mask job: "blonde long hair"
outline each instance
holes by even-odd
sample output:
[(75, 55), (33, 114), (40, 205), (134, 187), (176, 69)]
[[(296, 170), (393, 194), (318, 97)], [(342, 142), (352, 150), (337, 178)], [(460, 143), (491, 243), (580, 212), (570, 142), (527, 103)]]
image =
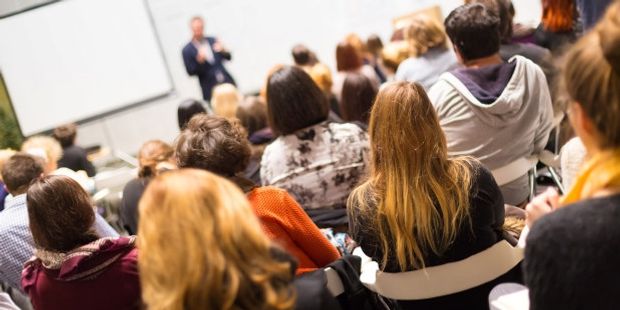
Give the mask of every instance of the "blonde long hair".
[[(371, 146), (371, 169), (369, 179), (353, 191), (348, 201), (349, 212), (354, 212), (365, 219), (379, 240), (383, 251), (382, 268), (386, 267), (389, 253), (393, 253), (400, 268), (406, 270), (423, 268), (425, 255), (431, 251), (440, 255), (453, 243), (462, 224), (469, 219), (469, 193), (472, 176), (471, 158), (448, 158), (446, 140), (439, 123), (437, 115), (424, 90), (419, 84), (404, 82), (396, 82), (385, 85), (379, 92), (371, 112), (369, 127)], [(356, 222), (356, 216), (351, 213), (350, 219)]]
[(274, 261), (271, 242), (264, 234), (243, 193), (232, 183), (207, 171), (192, 169), (183, 169), (165, 173), (155, 178), (149, 185), (139, 205), (140, 218), (138, 244), (140, 250), (139, 265), (143, 299), (149, 309), (290, 309), (294, 306), (295, 295), (291, 285), (293, 277), (290, 262)]

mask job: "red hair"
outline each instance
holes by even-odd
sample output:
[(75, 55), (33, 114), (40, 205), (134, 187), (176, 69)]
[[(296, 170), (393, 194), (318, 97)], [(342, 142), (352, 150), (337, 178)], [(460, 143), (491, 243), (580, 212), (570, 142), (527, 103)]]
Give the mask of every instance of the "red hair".
[(550, 31), (557, 32), (570, 31), (573, 29), (573, 25), (575, 13), (575, 5), (574, 0), (542, 0), (543, 10), (542, 23), (545, 29)]

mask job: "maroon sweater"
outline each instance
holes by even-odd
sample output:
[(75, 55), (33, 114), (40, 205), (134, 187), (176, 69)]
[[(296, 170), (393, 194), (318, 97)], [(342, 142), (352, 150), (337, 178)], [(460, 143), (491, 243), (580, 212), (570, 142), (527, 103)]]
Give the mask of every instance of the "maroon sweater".
[(26, 264), (22, 273), (22, 284), (24, 291), (28, 294), (35, 309), (139, 309), (141, 305), (139, 277), (137, 267), (137, 250), (134, 246), (134, 237), (123, 237), (119, 238), (103, 238), (62, 255), (37, 250), (36, 256)]

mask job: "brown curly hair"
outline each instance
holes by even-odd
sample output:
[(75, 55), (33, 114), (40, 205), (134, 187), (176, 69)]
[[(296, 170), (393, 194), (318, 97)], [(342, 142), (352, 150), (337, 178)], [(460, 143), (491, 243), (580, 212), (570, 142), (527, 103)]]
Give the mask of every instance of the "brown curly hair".
[(244, 170), (248, 164), (251, 153), (250, 145), (245, 131), (238, 121), (229, 120), (223, 117), (210, 115), (201, 114), (193, 117), (179, 136), (176, 141), (175, 151), (179, 168), (197, 168), (207, 170), (223, 176), (230, 177)]

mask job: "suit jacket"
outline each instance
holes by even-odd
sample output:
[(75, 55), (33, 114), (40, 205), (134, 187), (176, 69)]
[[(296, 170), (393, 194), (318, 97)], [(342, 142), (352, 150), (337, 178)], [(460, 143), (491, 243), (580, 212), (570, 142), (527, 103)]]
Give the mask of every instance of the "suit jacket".
[[(199, 81), (202, 89), (204, 100), (211, 100), (212, 88), (218, 84), (225, 83), (235, 84), (234, 80), (223, 65), (223, 60), (231, 60), (231, 54), (226, 51), (216, 52), (213, 50), (213, 46), (216, 41), (215, 37), (205, 37), (205, 39), (209, 44), (213, 53), (213, 59), (212, 63), (206, 61), (201, 64), (196, 59), (198, 52), (198, 50), (192, 41), (186, 44), (182, 51), (184, 63), (187, 73), (192, 76), (198, 76)], [(223, 78), (220, 82), (217, 78), (218, 74), (221, 74)]]

